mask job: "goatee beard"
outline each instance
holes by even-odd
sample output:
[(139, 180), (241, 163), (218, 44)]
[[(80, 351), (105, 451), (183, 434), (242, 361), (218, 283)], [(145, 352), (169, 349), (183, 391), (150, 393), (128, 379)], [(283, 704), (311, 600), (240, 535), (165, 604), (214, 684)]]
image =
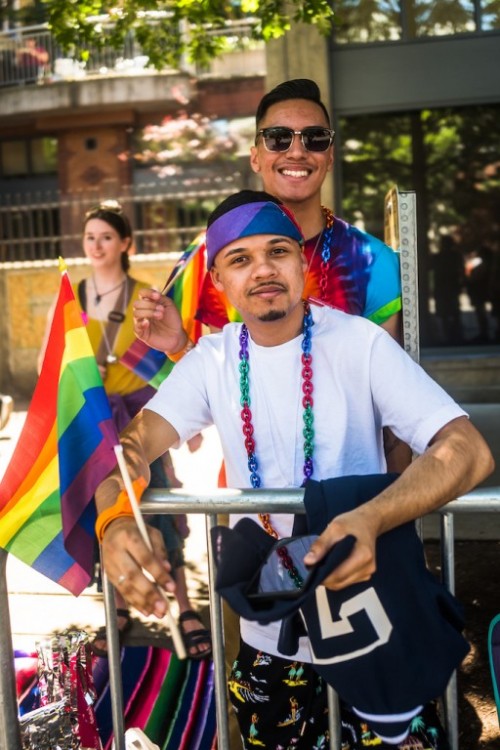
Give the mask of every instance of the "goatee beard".
[(285, 317), (286, 312), (282, 310), (270, 310), (270, 311), (260, 316), (259, 315), (259, 320), (263, 322), (273, 322), (281, 319)]

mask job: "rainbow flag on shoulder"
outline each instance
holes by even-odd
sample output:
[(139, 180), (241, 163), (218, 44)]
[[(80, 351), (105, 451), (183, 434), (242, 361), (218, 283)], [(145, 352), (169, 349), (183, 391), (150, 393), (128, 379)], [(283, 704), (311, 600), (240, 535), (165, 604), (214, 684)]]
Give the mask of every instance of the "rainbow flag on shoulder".
[[(196, 343), (202, 334), (202, 324), (194, 319), (205, 274), (205, 233), (201, 232), (189, 245), (176, 263), (165, 284), (162, 293), (170, 297), (174, 302), (181, 315), (183, 327), (191, 340)], [(157, 389), (175, 365), (164, 353), (151, 348), (137, 338), (120, 358), (120, 363), (127, 367), (151, 386)]]
[(126, 366), (150, 385), (157, 389), (163, 380), (166, 378), (173, 368), (175, 363), (169, 359), (163, 352), (153, 349), (137, 338), (133, 343), (120, 358), (120, 363)]
[(0, 546), (75, 595), (79, 594), (90, 582), (93, 556), (95, 512), (93, 496), (98, 485), (116, 464), (114, 449), (119, 440), (92, 348), (65, 268), (61, 261), (61, 283), (43, 365), (19, 440), (0, 485)]
[(181, 315), (184, 329), (192, 341), (196, 344), (202, 333), (202, 325), (199, 321), (195, 320), (195, 316), (206, 270), (205, 253), (205, 232), (201, 232), (190, 244), (177, 262), (167, 280), (162, 293), (167, 294), (175, 303)]

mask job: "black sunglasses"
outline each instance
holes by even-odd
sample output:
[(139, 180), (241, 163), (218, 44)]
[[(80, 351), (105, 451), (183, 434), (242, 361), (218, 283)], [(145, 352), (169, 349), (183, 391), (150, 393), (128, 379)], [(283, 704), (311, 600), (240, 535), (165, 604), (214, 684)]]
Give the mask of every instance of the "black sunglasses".
[(335, 131), (329, 128), (314, 126), (307, 127), (302, 130), (296, 130), (283, 126), (276, 126), (262, 129), (257, 132), (255, 143), (261, 134), (267, 151), (274, 152), (285, 152), (289, 150), (293, 142), (296, 135), (300, 135), (302, 145), (307, 151), (316, 152), (325, 152), (331, 145), (334, 139)]

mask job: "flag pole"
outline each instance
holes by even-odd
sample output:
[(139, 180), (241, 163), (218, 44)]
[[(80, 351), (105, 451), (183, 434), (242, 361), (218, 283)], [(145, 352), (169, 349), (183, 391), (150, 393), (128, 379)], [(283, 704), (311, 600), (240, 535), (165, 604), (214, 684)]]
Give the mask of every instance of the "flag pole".
[[(122, 444), (117, 444), (114, 448), (119, 468), (121, 473), (134, 515), (135, 520), (142, 536), (143, 540), (150, 550), (153, 551), (152, 544), (143, 519), (124, 457)], [(178, 626), (171, 612), (169, 601), (165, 591), (160, 588), (160, 590), (167, 606), (166, 618), (169, 626), (177, 657), (184, 660), (187, 656), (185, 646)]]
[(200, 233), (190, 245), (195, 245), (193, 249), (188, 255), (189, 246), (183, 255), (184, 259), (179, 262), (179, 265), (175, 266), (171, 274), (160, 293), (165, 296), (170, 290), (179, 277), (185, 270), (188, 265), (200, 250), (204, 243), (204, 233)]

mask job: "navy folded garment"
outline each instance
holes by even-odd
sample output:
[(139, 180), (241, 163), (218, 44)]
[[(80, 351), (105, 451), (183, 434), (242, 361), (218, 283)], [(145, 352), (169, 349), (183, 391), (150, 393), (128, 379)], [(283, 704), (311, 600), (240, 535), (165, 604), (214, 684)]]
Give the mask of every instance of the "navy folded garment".
[[(234, 611), (245, 619), (265, 624), (285, 618), (298, 612), (302, 603), (309, 597), (331, 571), (349, 556), (355, 542), (354, 537), (349, 536), (336, 545), (322, 561), (311, 569), (311, 573), (300, 596), (289, 599), (271, 599), (256, 600), (249, 596), (255, 589), (253, 583), (276, 542), (265, 530), (250, 518), (242, 518), (232, 529), (225, 526), (216, 526), (211, 531), (211, 543), (217, 570), (215, 586), (217, 592), (227, 601)], [(293, 655), (297, 649), (297, 643), (294, 649), (284, 652)]]
[[(422, 545), (413, 523), (407, 523), (382, 535), (377, 542), (377, 570), (369, 581), (334, 592), (318, 584), (349, 554), (355, 541), (351, 536), (337, 544), (316, 568), (301, 596), (292, 600), (258, 603), (247, 598), (249, 585), (275, 541), (249, 519), (242, 519), (233, 530), (215, 527), (212, 539), (218, 567), (216, 589), (241, 616), (264, 623), (286, 617), (283, 633), (296, 627), (299, 612), (310, 640), (315, 668), (357, 712), (366, 717), (371, 728), (389, 741), (399, 741), (419, 707), (442, 694), (452, 674), (468, 652), (469, 647), (462, 635), (463, 619), (460, 605), (447, 589), (427, 570)], [(395, 479), (395, 475), (366, 475), (307, 482), (304, 498), (308, 533), (320, 533), (336, 515), (352, 510), (378, 494)]]

